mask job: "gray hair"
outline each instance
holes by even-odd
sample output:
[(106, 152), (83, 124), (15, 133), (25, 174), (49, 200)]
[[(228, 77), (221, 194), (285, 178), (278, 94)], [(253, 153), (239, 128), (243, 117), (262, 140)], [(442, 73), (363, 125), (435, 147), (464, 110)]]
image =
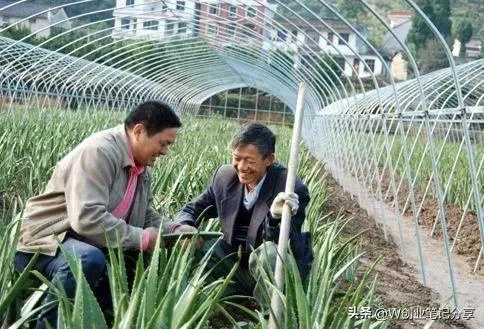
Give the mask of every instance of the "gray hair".
[(272, 131), (266, 126), (262, 124), (258, 123), (249, 123), (241, 126), (238, 130), (233, 137), (231, 145), (232, 149), (234, 149), (240, 146), (245, 146), (251, 144), (255, 146), (259, 151), (264, 159), (267, 157), (274, 153), (275, 153), (275, 147), (276, 137)]

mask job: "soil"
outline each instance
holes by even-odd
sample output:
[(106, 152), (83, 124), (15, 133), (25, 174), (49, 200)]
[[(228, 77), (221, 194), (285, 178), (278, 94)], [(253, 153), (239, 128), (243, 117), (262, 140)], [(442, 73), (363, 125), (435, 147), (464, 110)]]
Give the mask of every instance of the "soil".
[[(342, 232), (342, 238), (349, 238), (360, 232), (364, 231), (359, 242), (361, 251), (366, 251), (360, 261), (360, 271), (363, 272), (382, 256), (374, 270), (373, 275), (378, 275), (376, 294), (376, 303), (379, 308), (405, 309), (438, 310), (448, 293), (445, 289), (438, 292), (435, 286), (447, 284), (448, 279), (443, 258), (437, 251), (443, 245), (438, 240), (439, 233), (432, 239), (427, 228), (432, 228), (436, 206), (429, 197), (423, 205), (420, 217), (422, 228), (421, 234), (427, 252), (424, 256), (427, 260), (425, 266), (427, 273), (427, 284), (435, 289), (422, 285), (419, 271), (416, 260), (407, 254), (403, 257), (399, 247), (395, 240), (397, 231), (384, 233), (382, 221), (377, 220), (366, 205), (360, 206), (356, 199), (354, 191), (353, 196), (345, 190), (350, 190), (349, 186), (355, 186), (354, 182), (347, 182), (344, 190), (328, 172), (324, 183), (328, 191), (328, 197), (322, 210), (324, 214), (332, 213), (329, 219), (335, 219), (340, 214), (354, 218), (347, 223)], [(479, 280), (478, 284), (484, 284), (483, 274), (469, 274), (470, 259), (475, 255), (475, 231), (462, 229), (459, 235), (460, 244), (456, 244), (456, 251), (458, 255), (455, 266), (461, 269), (465, 267), (464, 274), (459, 273), (459, 293), (463, 292), (466, 296), (461, 303), (466, 307), (470, 305), (475, 309), (475, 314), (479, 317), (482, 298), (482, 285), (477, 285), (475, 280)], [(438, 329), (471, 328), (479, 329), (484, 327), (480, 318), (471, 320), (435, 320), (430, 327)], [(391, 320), (389, 328), (399, 329), (422, 328), (430, 323), (426, 317), (420, 319), (406, 320)], [(212, 327), (227, 328), (231, 327), (220, 313), (210, 320)], [(412, 241), (413, 233), (411, 227), (412, 213), (407, 209), (404, 217), (409, 224), (404, 233)], [(450, 217), (460, 217), (463, 212), (455, 213), (456, 207), (450, 207), (445, 210)], [(447, 224), (451, 236), (455, 233), (458, 222), (450, 220)], [(231, 313), (238, 320), (247, 321), (247, 317), (232, 309)], [(405, 248), (412, 249), (407, 240)], [(385, 201), (390, 205), (393, 200), (389, 198)], [(254, 310), (256, 305), (245, 305)], [(469, 217), (464, 220), (471, 222), (473, 217)], [(437, 260), (442, 261), (438, 265), (433, 263)], [(405, 186), (400, 193), (405, 193)], [(469, 299), (474, 304), (469, 304)], [(477, 297), (472, 296), (473, 292)]]
[[(479, 255), (481, 245), (479, 225), (477, 219), (477, 214), (473, 211), (469, 211), (465, 213), (461, 206), (446, 204), (444, 208), (446, 221), (446, 227), (451, 245), (456, 238), (454, 251), (457, 255), (461, 255), (468, 262), (470, 266), (474, 266)], [(414, 194), (417, 210), (421, 208), (418, 214), (419, 224), (428, 229), (432, 229), (436, 220), (437, 216), (439, 216), (435, 230), (434, 237), (442, 237), (442, 227), (440, 221), (438, 201), (435, 197), (430, 196), (429, 194), (425, 195), (420, 190), (415, 190)], [(410, 202), (406, 205), (404, 204), (409, 194), (409, 188), (407, 180), (404, 179), (400, 185), (397, 196), (400, 209), (403, 209), (403, 214), (408, 217), (412, 217), (413, 213)], [(394, 199), (390, 189), (390, 176), (387, 170), (383, 173), (382, 182), (382, 195), (386, 195), (385, 202), (389, 205), (393, 205)], [(484, 265), (477, 270), (484, 274)], [(401, 179), (395, 175), (395, 179), (398, 185)], [(459, 225), (462, 219), (460, 231), (458, 232)]]
[[(438, 309), (438, 294), (431, 289), (422, 285), (415, 276), (419, 271), (402, 260), (398, 252), (398, 247), (391, 236), (385, 241), (383, 230), (351, 196), (348, 192), (344, 191), (331, 176), (327, 174), (326, 185), (329, 195), (325, 205), (325, 213), (331, 212), (336, 215), (340, 213), (354, 218), (343, 228), (343, 236), (350, 237), (359, 232), (365, 231), (362, 235), (360, 242), (360, 250), (367, 252), (361, 259), (362, 271), (372, 265), (379, 257), (383, 256), (376, 267), (373, 275), (379, 274), (376, 295), (381, 308), (418, 308), (425, 309), (429, 308)], [(390, 328), (423, 328), (429, 320), (423, 319), (419, 320), (395, 320), (390, 323)], [(434, 323), (431, 328), (472, 328), (461, 321), (451, 321), (447, 320)]]

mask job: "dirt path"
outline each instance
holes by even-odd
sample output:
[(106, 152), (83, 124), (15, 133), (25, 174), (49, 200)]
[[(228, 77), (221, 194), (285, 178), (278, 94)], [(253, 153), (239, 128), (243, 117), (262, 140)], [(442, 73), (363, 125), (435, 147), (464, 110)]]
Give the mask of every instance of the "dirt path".
[[(336, 214), (341, 211), (346, 215), (354, 217), (344, 231), (349, 236), (366, 229), (361, 242), (361, 249), (368, 252), (362, 260), (363, 266), (370, 266), (380, 255), (384, 255), (376, 269), (379, 277), (377, 293), (379, 304), (385, 308), (406, 308), (413, 307), (438, 309), (439, 305), (450, 296), (450, 279), (447, 259), (443, 253), (442, 242), (428, 237), (428, 233), (421, 229), (420, 234), (423, 241), (427, 286), (422, 285), (419, 268), (418, 253), (415, 240), (415, 230), (410, 219), (400, 221), (404, 238), (404, 262), (402, 259), (398, 245), (394, 242), (399, 240), (397, 218), (388, 206), (382, 203), (375, 207), (368, 196), (363, 195), (356, 182), (352, 181), (343, 182), (345, 189), (355, 196), (360, 194), (360, 202), (363, 208), (332, 178), (328, 176), (326, 184), (330, 195), (325, 205), (325, 212), (332, 212)], [(453, 320), (437, 320), (431, 328), (484, 328), (484, 281), (482, 276), (470, 274), (470, 267), (466, 261), (453, 256), (456, 271), (457, 295), (460, 308), (467, 307), (475, 308), (474, 319), (457, 321)], [(391, 328), (422, 328), (429, 320), (398, 320), (391, 323)], [(382, 226), (385, 221), (388, 241), (385, 240)], [(368, 214), (376, 219), (376, 223)], [(449, 305), (454, 305), (450, 300)]]

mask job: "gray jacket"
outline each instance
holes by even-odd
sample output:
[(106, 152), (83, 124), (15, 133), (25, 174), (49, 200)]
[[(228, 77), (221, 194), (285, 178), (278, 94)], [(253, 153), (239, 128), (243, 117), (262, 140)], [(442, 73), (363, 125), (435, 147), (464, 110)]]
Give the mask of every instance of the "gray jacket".
[[(132, 249), (140, 249), (142, 229), (148, 227), (159, 227), (163, 218), (152, 208), (151, 175), (148, 168), (139, 176), (131, 212), (129, 224), (115, 217), (111, 213), (123, 197), (129, 178), (130, 170), (129, 146), (124, 124), (113, 128), (93, 134), (78, 145), (57, 164), (43, 193), (28, 200), (21, 224), (19, 243), (16, 250), (33, 253), (39, 250), (42, 254), (55, 255), (58, 246), (56, 236), (61, 242), (69, 230), (102, 246), (106, 246), (106, 236), (111, 246)], [(117, 234), (119, 235), (120, 245), (117, 244)]]
[[(239, 181), (234, 168), (230, 165), (224, 165), (217, 170), (209, 187), (200, 195), (186, 205), (178, 214), (176, 220), (179, 224), (197, 225), (197, 219), (219, 218), (225, 241), (230, 245), (232, 244), (235, 222), (241, 204), (244, 188)], [(263, 240), (272, 240), (277, 242), (279, 234), (279, 220), (274, 220), (270, 214), (270, 207), (277, 194), (285, 190), (285, 184), (287, 176), (287, 170), (283, 165), (274, 164), (268, 168), (265, 179), (260, 191), (259, 196), (254, 206), (247, 236), (247, 250), (258, 247)], [(300, 267), (302, 273), (306, 274), (311, 265), (312, 255), (309, 234), (300, 232), (305, 218), (305, 209), (310, 200), (308, 189), (298, 177), (295, 186), (295, 191), (299, 198), (299, 207), (297, 212), (291, 219), (291, 229), (290, 233), (291, 245), (296, 261)]]

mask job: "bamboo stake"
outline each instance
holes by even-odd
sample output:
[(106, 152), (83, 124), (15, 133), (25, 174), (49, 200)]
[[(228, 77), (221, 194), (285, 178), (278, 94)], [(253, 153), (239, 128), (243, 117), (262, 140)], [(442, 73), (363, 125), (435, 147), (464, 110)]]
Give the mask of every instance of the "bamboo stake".
[[(278, 324), (282, 325), (282, 301), (278, 294), (284, 292), (284, 265), (286, 258), (290, 230), (291, 212), (290, 207), (284, 203), (281, 221), (281, 226), (278, 244), (278, 257), (276, 262), (275, 277), (276, 289), (272, 291), (271, 305), (272, 311), (269, 320), (269, 328), (274, 329), (278, 328)], [(299, 143), (301, 133), (303, 113), (303, 106), (305, 98), (305, 94), (306, 88), (304, 83), (300, 83), (299, 88), (295, 115), (295, 119), (292, 136), (287, 178), (285, 188), (285, 193), (289, 193), (294, 191), (298, 163)]]

